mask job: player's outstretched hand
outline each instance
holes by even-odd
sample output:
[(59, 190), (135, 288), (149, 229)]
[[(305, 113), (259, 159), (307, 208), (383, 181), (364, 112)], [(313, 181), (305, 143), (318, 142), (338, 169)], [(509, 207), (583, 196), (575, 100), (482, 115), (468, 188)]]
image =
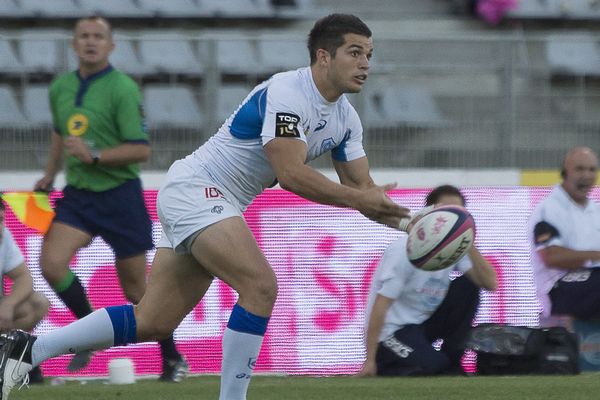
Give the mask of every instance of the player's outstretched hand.
[(395, 183), (379, 186), (375, 185), (361, 192), (357, 204), (355, 208), (366, 217), (376, 222), (387, 225), (394, 228), (398, 228), (401, 220), (410, 217), (410, 210), (397, 204), (388, 197), (386, 192), (395, 188), (398, 185)]

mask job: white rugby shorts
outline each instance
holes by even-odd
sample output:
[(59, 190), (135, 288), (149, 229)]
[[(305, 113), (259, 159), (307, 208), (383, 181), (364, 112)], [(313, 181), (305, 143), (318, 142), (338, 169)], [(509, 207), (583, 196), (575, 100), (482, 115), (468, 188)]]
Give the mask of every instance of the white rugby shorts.
[(159, 191), (157, 198), (157, 212), (163, 230), (161, 239), (156, 247), (171, 247), (179, 254), (190, 254), (191, 241), (204, 229), (222, 220), (232, 217), (243, 217), (242, 208), (229, 192), (214, 182), (207, 173), (203, 173), (201, 169), (195, 169), (186, 164), (186, 160), (178, 160), (168, 170), (165, 181)]

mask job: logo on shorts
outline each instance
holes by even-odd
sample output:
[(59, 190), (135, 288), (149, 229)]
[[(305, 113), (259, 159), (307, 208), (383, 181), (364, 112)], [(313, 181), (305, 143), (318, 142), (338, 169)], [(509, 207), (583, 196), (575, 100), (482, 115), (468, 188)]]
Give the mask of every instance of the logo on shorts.
[(204, 190), (205, 198), (209, 200), (214, 199), (220, 199), (218, 198), (224, 199), (225, 197), (221, 191), (218, 188), (214, 187), (205, 187)]
[(88, 118), (84, 115), (80, 113), (76, 113), (69, 118), (67, 122), (67, 132), (71, 135), (76, 136), (80, 136), (84, 134), (87, 130), (89, 126), (89, 122)]
[(247, 365), (249, 369), (254, 370), (256, 363), (256, 358), (252, 357), (248, 359), (248, 363)]
[(401, 358), (407, 358), (415, 350), (407, 345), (401, 342), (395, 337), (392, 335), (383, 341), (383, 346), (387, 348)]
[(275, 137), (300, 137), (300, 132), (298, 128), (298, 125), (300, 121), (300, 117), (294, 114), (288, 113), (276, 113)]
[(221, 214), (221, 213), (224, 209), (224, 207), (219, 205), (216, 205), (218, 206), (214, 206), (211, 210), (211, 213)]

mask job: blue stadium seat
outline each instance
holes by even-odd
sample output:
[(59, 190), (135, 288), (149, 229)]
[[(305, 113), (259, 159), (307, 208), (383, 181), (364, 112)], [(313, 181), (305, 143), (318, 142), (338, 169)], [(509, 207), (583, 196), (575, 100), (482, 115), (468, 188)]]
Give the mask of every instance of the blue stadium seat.
[(26, 126), (26, 121), (13, 90), (7, 85), (0, 85), (0, 126), (4, 127), (11, 126)]
[(591, 34), (584, 33), (574, 35), (553, 35), (548, 38), (545, 49), (546, 57), (551, 73), (584, 76), (600, 76), (600, 52), (599, 45)]
[(179, 128), (184, 128), (201, 129), (203, 121), (202, 113), (191, 87), (184, 85), (176, 85), (148, 84), (143, 88), (145, 109), (148, 124), (152, 128), (163, 126), (169, 126)]
[(39, 126), (52, 126), (52, 116), (49, 103), (48, 92), (48, 85), (44, 84), (42, 85), (30, 85), (26, 86), (23, 95), (23, 111), (26, 119), (29, 124)]

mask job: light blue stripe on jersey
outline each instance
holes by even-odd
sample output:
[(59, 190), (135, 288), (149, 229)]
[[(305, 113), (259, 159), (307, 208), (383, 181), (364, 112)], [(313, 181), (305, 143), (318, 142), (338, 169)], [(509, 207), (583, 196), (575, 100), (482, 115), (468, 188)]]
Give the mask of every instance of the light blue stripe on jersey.
[(346, 146), (347, 142), (350, 138), (352, 131), (351, 129), (347, 129), (345, 133), (344, 137), (340, 145), (333, 149), (332, 150), (332, 158), (337, 161), (344, 161), (342, 162), (348, 161), (348, 158), (346, 152)]
[(265, 115), (266, 102), (267, 96), (267, 88), (263, 88), (252, 95), (248, 101), (242, 105), (234, 117), (230, 127), (230, 133), (235, 137), (239, 139), (252, 139), (260, 137), (261, 132)]

